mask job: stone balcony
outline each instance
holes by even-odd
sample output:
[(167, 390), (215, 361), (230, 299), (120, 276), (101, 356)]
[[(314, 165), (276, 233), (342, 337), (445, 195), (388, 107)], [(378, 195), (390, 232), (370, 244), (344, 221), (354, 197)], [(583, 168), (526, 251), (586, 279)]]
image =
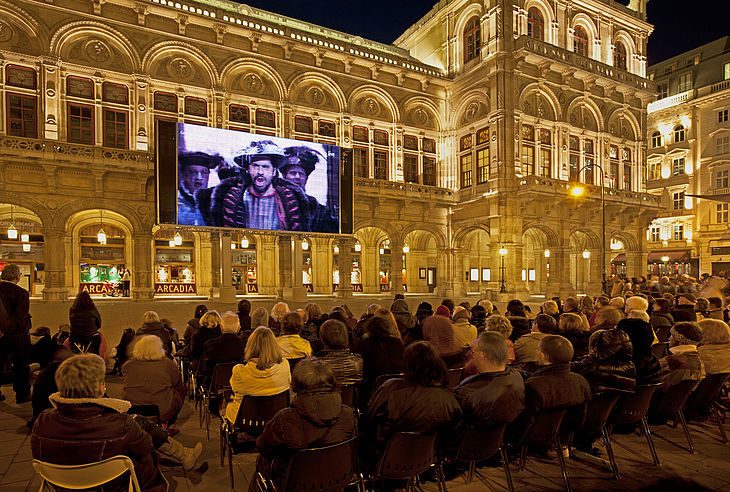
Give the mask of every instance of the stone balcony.
[(431, 202), (437, 205), (448, 206), (452, 205), (456, 203), (456, 195), (454, 191), (444, 188), (413, 183), (397, 182), (382, 180), (362, 178), (354, 178), (354, 187), (355, 195), (376, 196), (383, 198), (404, 199), (409, 200), (426, 201)]
[(653, 81), (590, 58), (579, 55), (573, 52), (545, 42), (523, 35), (518, 38), (515, 43), (515, 52), (523, 51), (529, 54), (533, 54), (548, 59), (574, 71), (581, 70), (621, 83), (631, 86), (638, 90), (653, 94), (656, 88)]

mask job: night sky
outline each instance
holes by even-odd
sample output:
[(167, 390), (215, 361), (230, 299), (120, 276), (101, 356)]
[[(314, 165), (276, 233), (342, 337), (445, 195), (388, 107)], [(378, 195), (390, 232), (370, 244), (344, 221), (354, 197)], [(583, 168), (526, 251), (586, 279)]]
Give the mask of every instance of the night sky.
[[(361, 3), (326, 0), (248, 0), (243, 3), (256, 7), (384, 43), (389, 44), (434, 6), (437, 0), (367, 0)], [(649, 40), (649, 63), (652, 64), (723, 36), (730, 34), (726, 15), (721, 14), (717, 8), (725, 0), (651, 0), (648, 6), (649, 20), (656, 27)], [(621, 0), (626, 5), (629, 0)]]

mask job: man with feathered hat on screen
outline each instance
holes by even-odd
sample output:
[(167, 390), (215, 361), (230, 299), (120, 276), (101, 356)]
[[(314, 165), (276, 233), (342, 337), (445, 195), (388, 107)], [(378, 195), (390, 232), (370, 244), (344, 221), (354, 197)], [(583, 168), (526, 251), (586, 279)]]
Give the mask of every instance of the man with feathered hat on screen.
[(212, 188), (200, 190), (196, 195), (201, 213), (206, 225), (213, 226), (274, 230), (307, 231), (309, 224), (309, 202), (306, 195), (298, 185), (279, 177), (279, 170), (284, 158), (284, 151), (271, 140), (261, 140), (250, 144), (239, 151), (233, 160), (241, 169), (240, 173), (222, 180), (219, 185)]
[(179, 169), (178, 190), (178, 223), (188, 225), (204, 225), (202, 217), (199, 212), (196, 196), (197, 191), (208, 187), (210, 171), (220, 165), (224, 161), (220, 155), (212, 155), (202, 152), (184, 152), (179, 155), (178, 162)]
[[(319, 152), (307, 146), (292, 146), (284, 149), (284, 157), (280, 169), (283, 178), (299, 186), (306, 193), (306, 184), (317, 163), (323, 155)], [(308, 227), (309, 231), (328, 233), (339, 233), (338, 222), (331, 209), (324, 204), (320, 204), (316, 198), (306, 194), (310, 210)]]

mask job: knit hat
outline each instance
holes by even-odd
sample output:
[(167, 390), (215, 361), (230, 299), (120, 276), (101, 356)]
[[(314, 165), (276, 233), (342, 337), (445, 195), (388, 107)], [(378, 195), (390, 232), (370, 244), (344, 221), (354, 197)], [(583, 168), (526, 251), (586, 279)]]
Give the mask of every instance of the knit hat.
[(443, 305), (439, 305), (436, 310), (435, 315), (437, 315), (445, 317), (450, 318), (451, 314), (449, 308)]
[(468, 311), (462, 306), (456, 306), (453, 313), (452, 320), (455, 322), (461, 319), (469, 319), (469, 311)]

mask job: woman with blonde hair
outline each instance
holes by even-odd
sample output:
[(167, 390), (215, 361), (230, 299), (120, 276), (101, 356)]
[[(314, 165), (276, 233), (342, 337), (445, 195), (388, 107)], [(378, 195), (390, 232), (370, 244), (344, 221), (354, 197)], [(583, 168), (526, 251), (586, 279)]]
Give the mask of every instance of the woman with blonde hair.
[(233, 392), (233, 399), (226, 409), (225, 416), (230, 422), (234, 423), (244, 396), (272, 396), (288, 390), (291, 380), (290, 365), (283, 355), (272, 330), (266, 327), (260, 326), (254, 330), (248, 340), (245, 351), (246, 364), (239, 364), (234, 367), (230, 381)]
[(381, 307), (374, 312), (374, 316), (379, 317), (385, 320), (388, 324), (390, 336), (396, 338), (401, 338), (401, 334), (398, 328), (397, 322), (394, 316), (390, 310), (386, 308)]
[(196, 369), (204, 352), (205, 343), (222, 335), (221, 326), (221, 316), (216, 310), (212, 310), (205, 313), (200, 319), (200, 329), (192, 336), (190, 352), (191, 364)]
[(184, 384), (177, 364), (166, 356), (161, 338), (153, 335), (144, 335), (137, 339), (132, 349), (131, 358), (122, 366), (123, 386), (123, 398), (129, 401), (134, 405), (156, 405), (159, 410), (161, 420), (171, 423), (175, 421), (183, 405), (187, 390)]
[(282, 302), (277, 302), (272, 308), (268, 322), (268, 327), (271, 328), (275, 335), (278, 335), (281, 327), (281, 321), (284, 315), (290, 311), (289, 307), (286, 303)]
[(559, 327), (561, 335), (569, 340), (573, 346), (574, 350), (574, 355), (573, 360), (576, 360), (588, 354), (589, 340), (591, 333), (589, 330), (584, 330), (585, 321), (580, 315), (573, 313), (564, 313), (560, 315)]
[(702, 340), (698, 348), (701, 360), (705, 366), (706, 374), (730, 373), (730, 327), (725, 322), (716, 319), (708, 318), (698, 323), (702, 331)]
[(558, 304), (554, 300), (549, 300), (542, 303), (541, 308), (543, 313), (552, 316), (556, 321), (556, 323), (559, 323), (560, 315)]

